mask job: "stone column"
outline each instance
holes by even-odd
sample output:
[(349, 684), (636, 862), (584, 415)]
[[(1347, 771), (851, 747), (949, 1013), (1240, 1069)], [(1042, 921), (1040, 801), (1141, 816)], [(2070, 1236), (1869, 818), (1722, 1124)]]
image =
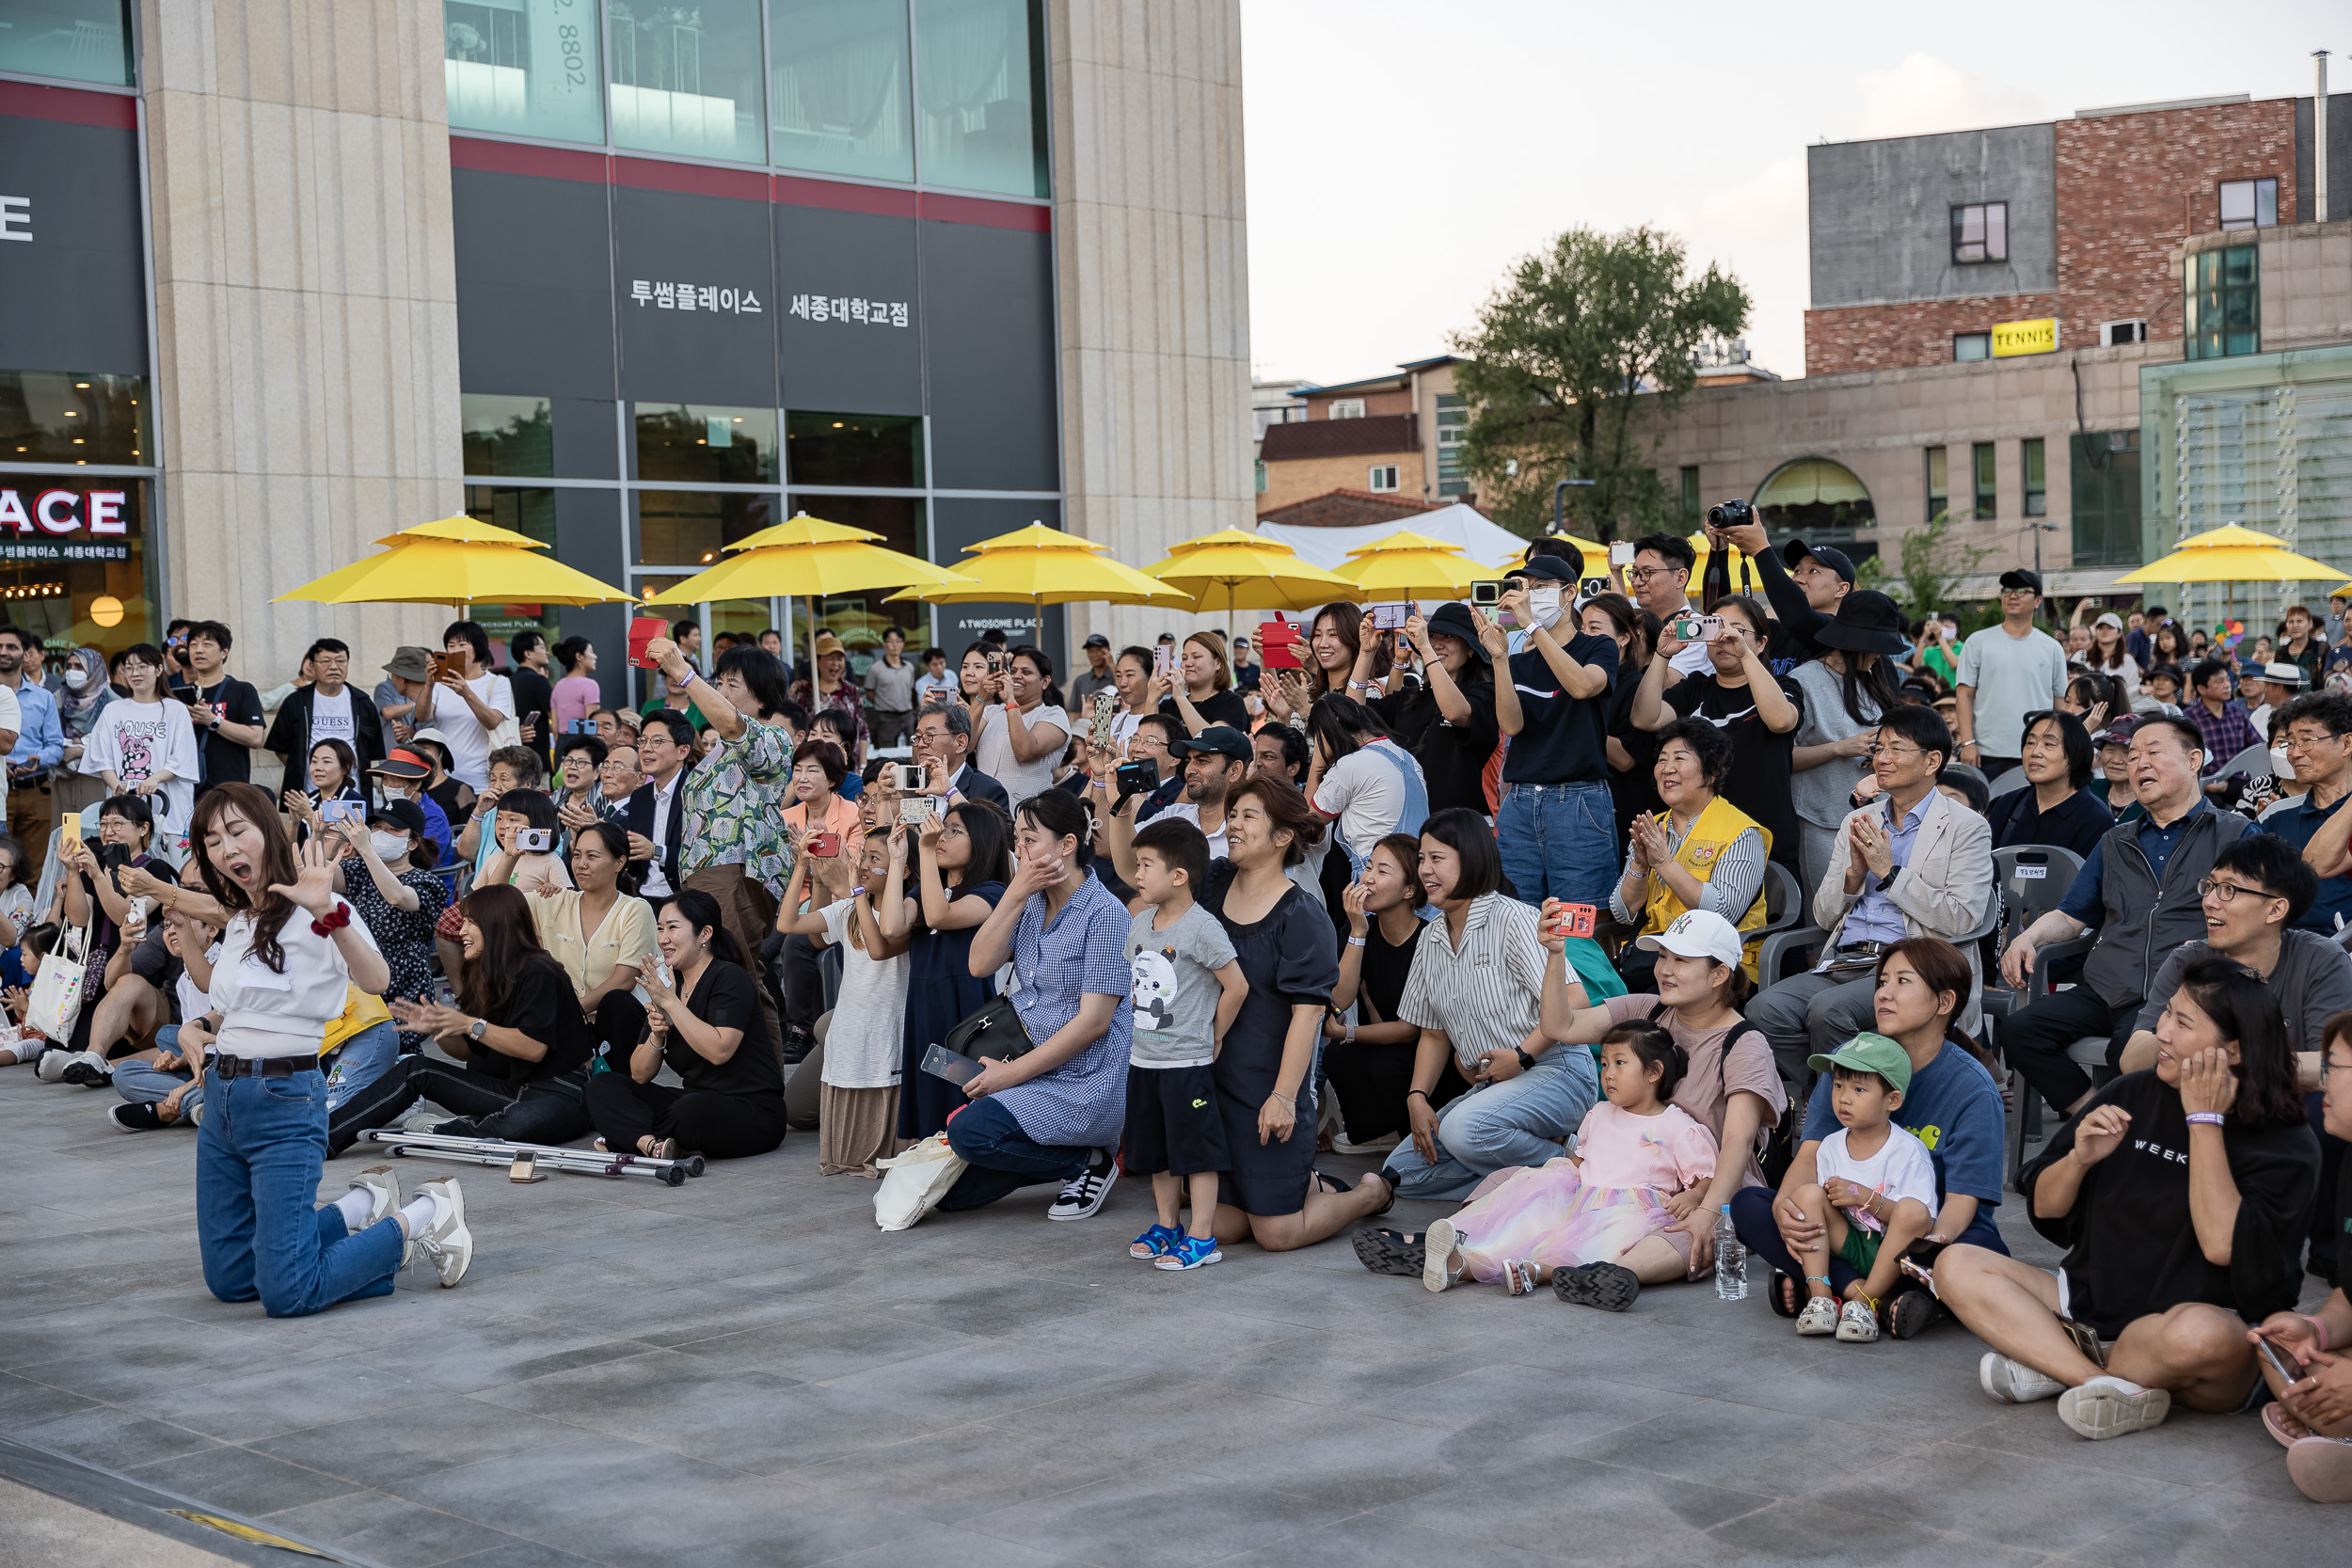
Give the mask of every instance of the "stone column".
[(462, 509), (457, 337), (448, 142), (438, 4), (387, 0), (263, 6), (234, 0), (142, 0), (142, 35), (157, 312), (156, 398), (163, 463), (168, 601), (175, 614), (226, 620), (238, 636), (230, 669), (263, 689), (292, 678), (310, 639), (336, 634), (354, 647), (353, 684), (370, 689), (397, 642), (437, 642), (445, 608), (270, 605), (271, 596), (370, 553), (373, 539)]
[[(1049, 9), (1066, 529), (1106, 544), (1119, 561), (1144, 567), (1164, 556), (1168, 544), (1226, 527), (1250, 528), (1254, 492), (1248, 319), (1248, 264), (1238, 0), (1141, 6), (1120, 0), (1052, 0)], [(1073, 606), (1072, 643), (1099, 629), (1121, 645), (1193, 621), (1157, 610)]]

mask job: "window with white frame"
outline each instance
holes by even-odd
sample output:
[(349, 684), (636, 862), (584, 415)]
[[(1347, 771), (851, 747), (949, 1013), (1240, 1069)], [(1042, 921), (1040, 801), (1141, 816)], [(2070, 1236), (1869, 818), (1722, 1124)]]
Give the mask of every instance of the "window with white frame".
[(2278, 222), (2278, 181), (2274, 178), (2224, 182), (2218, 186), (2220, 229), (2226, 230), (2276, 226)]
[(1358, 419), (1365, 417), (1365, 404), (1361, 399), (1333, 401), (1328, 406), (1327, 417), (1332, 420)]
[(1393, 492), (1399, 489), (1399, 467), (1395, 465), (1379, 465), (1370, 467), (1368, 487), (1373, 492)]

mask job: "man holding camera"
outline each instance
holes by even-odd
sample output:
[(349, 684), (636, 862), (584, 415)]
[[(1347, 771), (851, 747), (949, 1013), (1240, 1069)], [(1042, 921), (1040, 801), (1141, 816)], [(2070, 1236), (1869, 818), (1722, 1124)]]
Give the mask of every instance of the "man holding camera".
[(914, 760), (933, 769), (932, 778), (945, 778), (949, 792), (961, 798), (985, 801), (1009, 812), (1009, 797), (1001, 783), (967, 764), (973, 741), (971, 711), (962, 703), (932, 702), (920, 710), (910, 743)]
[(1502, 797), (1495, 827), (1504, 871), (1519, 899), (1538, 905), (1547, 897), (1597, 906), (1605, 903), (1618, 873), (1617, 836), (1606, 754), (1609, 699), (1617, 673), (1617, 645), (1612, 638), (1577, 633), (1572, 609), (1578, 566), (1558, 557), (1538, 554), (1506, 583), (1500, 605), (1528, 635), (1523, 651), (1511, 656), (1502, 627), (1473, 607), (1472, 623), (1493, 663), (1509, 673), (1493, 684), (1499, 729), (1511, 739), (1504, 758)]

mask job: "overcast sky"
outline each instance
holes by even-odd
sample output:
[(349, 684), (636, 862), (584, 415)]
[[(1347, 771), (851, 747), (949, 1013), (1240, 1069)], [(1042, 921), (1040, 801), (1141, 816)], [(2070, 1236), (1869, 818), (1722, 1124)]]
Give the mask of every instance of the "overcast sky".
[(1858, 4), (1631, 6), (1575, 0), (1243, 0), (1252, 359), (1258, 376), (1340, 382), (1446, 351), (1512, 261), (1578, 223), (1611, 230), (1647, 221), (1680, 234), (1695, 266), (1720, 261), (1747, 285), (1756, 304), (1747, 338), (1759, 362), (1787, 376), (1803, 374), (1803, 314), (1808, 304), (1804, 149), (1809, 143), (2060, 119), (2082, 107), (2249, 92), (2258, 99), (2311, 93), (2312, 49), (2329, 48), (2333, 89), (2352, 89), (2352, 5), (2280, 0), (2230, 6), (2159, 0), (2125, 7), (1982, 0), (1962, 11)]

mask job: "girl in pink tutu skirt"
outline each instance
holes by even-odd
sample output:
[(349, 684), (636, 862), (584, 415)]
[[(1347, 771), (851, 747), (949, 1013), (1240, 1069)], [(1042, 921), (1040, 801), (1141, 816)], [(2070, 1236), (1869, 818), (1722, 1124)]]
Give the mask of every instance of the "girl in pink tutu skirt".
[[(1640, 1021), (1613, 1027), (1602, 1040), (1600, 1084), (1605, 1098), (1588, 1112), (1577, 1132), (1576, 1154), (1537, 1167), (1497, 1170), (1485, 1180), (1457, 1215), (1435, 1223), (1427, 1232), (1423, 1278), (1429, 1291), (1442, 1291), (1462, 1279), (1505, 1284), (1513, 1294), (1526, 1294), (1548, 1281), (1564, 1300), (1622, 1311), (1639, 1292), (1642, 1275), (1625, 1260), (1678, 1222), (1713, 1175), (1719, 1146), (1708, 1129), (1668, 1101), (1688, 1066), (1684, 1050), (1661, 1027)], [(1677, 1253), (1671, 1277), (1682, 1274)]]

